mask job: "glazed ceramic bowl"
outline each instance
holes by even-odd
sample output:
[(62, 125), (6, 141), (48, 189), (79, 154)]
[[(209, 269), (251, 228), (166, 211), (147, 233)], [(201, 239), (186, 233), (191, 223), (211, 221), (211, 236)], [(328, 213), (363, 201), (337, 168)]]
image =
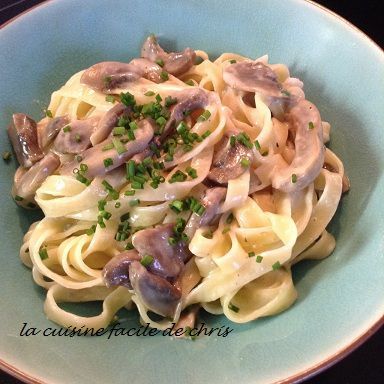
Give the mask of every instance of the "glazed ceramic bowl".
[[(5, 129), (13, 112), (22, 111), (38, 118), (52, 93), (74, 73), (102, 60), (126, 60), (137, 55), (142, 41), (151, 32), (160, 36), (168, 48), (179, 49), (188, 46), (207, 51), (212, 57), (232, 51), (256, 58), (268, 52), (271, 62), (282, 62), (289, 66), (293, 75), (304, 81), (307, 98), (318, 106), (324, 119), (332, 124), (331, 147), (343, 160), (352, 185), (351, 191), (344, 197), (330, 228), (337, 238), (337, 249), (328, 259), (318, 262), (304, 262), (294, 268), (294, 279), (299, 295), (297, 302), (282, 314), (244, 325), (231, 324), (222, 317), (204, 316), (203, 320), (211, 327), (225, 325), (235, 329), (228, 337), (204, 337), (195, 342), (174, 340), (168, 337), (66, 337), (20, 336), (23, 324), (40, 329), (57, 326), (47, 320), (43, 312), (44, 292), (33, 283), (30, 271), (21, 264), (17, 253), (28, 226), (40, 215), (27, 213), (15, 205), (8, 194), (16, 164), (1, 164), (0, 299), (0, 353), (1, 367), (31, 382), (57, 383), (146, 383), (150, 382), (165, 383), (181, 382), (196, 383), (268, 383), (298, 380), (335, 361), (361, 342), (383, 321), (384, 299), (383, 213), (384, 179), (383, 123), (384, 119), (384, 54), (378, 47), (358, 30), (341, 18), (310, 2), (295, 0), (184, 1), (114, 0), (48, 1), (1, 28), (0, 84), (1, 151), (9, 148)], [(132, 312), (126, 327), (137, 326), (138, 316)], [(94, 313), (99, 307), (91, 305), (79, 310), (84, 313)]]

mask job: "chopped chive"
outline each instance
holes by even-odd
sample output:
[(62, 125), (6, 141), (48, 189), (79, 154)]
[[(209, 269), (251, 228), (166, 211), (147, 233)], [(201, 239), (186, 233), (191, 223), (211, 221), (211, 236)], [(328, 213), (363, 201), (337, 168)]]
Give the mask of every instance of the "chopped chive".
[(151, 143), (149, 146), (152, 152), (155, 153), (156, 156), (159, 157), (160, 157), (160, 152), (156, 144), (155, 143)]
[(185, 181), (187, 179), (187, 175), (183, 172), (179, 170), (178, 171), (174, 173), (171, 177), (168, 182), (170, 183), (181, 182)]
[(18, 195), (17, 194), (14, 198), (15, 201), (23, 201), (24, 199), (24, 198)]
[(126, 152), (126, 148), (125, 147), (118, 138), (113, 138), (112, 141), (114, 147), (119, 155), (120, 155), (125, 152)]
[(53, 118), (53, 116), (52, 112), (48, 109), (45, 111), (45, 115), (50, 118)]
[(99, 211), (103, 211), (107, 202), (105, 201), (107, 200), (101, 199), (103, 200), (99, 200), (98, 203), (98, 209)]
[(155, 97), (156, 100), (159, 104), (162, 100), (162, 98), (160, 94), (157, 94)]
[(123, 222), (127, 221), (130, 217), (130, 213), (128, 212), (124, 214), (120, 217), (120, 221)]
[(281, 265), (279, 261), (277, 261), (272, 265), (272, 269), (275, 270), (279, 270), (277, 269), (281, 268)]
[(135, 192), (137, 191), (133, 190), (128, 190), (123, 193), (127, 196), (131, 196), (135, 195)]
[(140, 200), (138, 199), (133, 199), (135, 200), (131, 200), (129, 203), (129, 205), (133, 207), (134, 206), (136, 206), (140, 204)]
[(96, 229), (96, 225), (92, 225), (89, 229), (86, 230), (86, 234), (89, 236), (90, 236), (95, 233)]
[(292, 183), (296, 183), (297, 181), (297, 175), (296, 174), (292, 174), (291, 179)]
[(5, 151), (7, 152), (3, 152), (2, 157), (5, 162), (11, 161), (10, 160), (12, 155), (11, 154), (9, 151)]
[(187, 167), (186, 170), (188, 175), (193, 179), (197, 178), (198, 177), (196, 169), (195, 169), (191, 167)]
[(88, 179), (80, 173), (78, 172), (76, 175), (76, 180), (77, 180), (82, 183), (88, 186), (91, 183), (89, 179)]
[(112, 81), (112, 77), (110, 76), (106, 76), (103, 78), (103, 82), (106, 87), (108, 87)]
[(234, 217), (233, 213), (230, 213), (227, 218), (226, 221), (227, 224), (231, 224), (234, 218)]
[(145, 93), (143, 94), (148, 97), (156, 95), (154, 94), (156, 93), (152, 91), (148, 91)]
[(199, 204), (198, 205), (194, 207), (194, 214), (195, 212), (198, 216), (202, 216), (202, 215), (205, 211), (205, 207), (203, 205)]
[(210, 132), (212, 131), (208, 130), (204, 132), (201, 136), (204, 140), (206, 138), (212, 133)]
[(162, 71), (160, 74), (161, 79), (165, 81), (167, 81), (169, 78), (169, 76), (167, 72), (166, 71)]
[(132, 243), (133, 242), (128, 242), (125, 248), (126, 250), (130, 250), (134, 249), (134, 247)]
[(83, 159), (84, 158), (80, 155), (78, 155), (75, 157), (77, 162), (80, 163)]
[(44, 260), (48, 258), (48, 253), (46, 248), (42, 248), (39, 252), (39, 257), (40, 255), (41, 260)]
[(174, 200), (169, 206), (174, 212), (179, 213), (184, 210), (184, 205), (183, 201), (179, 200)]
[(135, 176), (135, 171), (136, 165), (135, 161), (131, 159), (126, 163), (126, 167), (127, 177), (129, 179), (133, 178), (134, 174)]
[(65, 132), (66, 133), (71, 131), (71, 127), (72, 126), (68, 125), (64, 127), (63, 128), (63, 132)]
[(314, 129), (314, 124), (311, 120), (308, 124), (308, 128), (311, 130)]
[(155, 63), (159, 65), (161, 67), (165, 66), (164, 65), (164, 61), (162, 59), (158, 59), (154, 61), (156, 62)]
[(244, 168), (248, 168), (250, 164), (250, 161), (248, 157), (243, 157), (241, 160), (241, 166)]
[(81, 163), (80, 166), (80, 171), (82, 172), (86, 172), (88, 169), (88, 165), (84, 163)]
[(134, 97), (135, 96), (128, 92), (124, 93), (121, 93), (120, 96), (121, 102), (127, 106), (133, 106), (137, 103), (136, 102)]
[(185, 133), (188, 129), (188, 128), (187, 124), (183, 121), (181, 121), (176, 128), (177, 132), (180, 134), (181, 134)]
[(111, 95), (107, 95), (105, 98), (106, 101), (112, 103), (116, 102), (115, 101), (115, 98)]
[(230, 146), (234, 147), (236, 143), (236, 137), (235, 135), (231, 135), (230, 138)]
[(109, 184), (107, 180), (103, 180), (102, 183), (103, 187), (104, 185), (105, 190), (109, 192), (113, 190), (113, 188), (111, 184)]
[(146, 255), (142, 258), (140, 262), (144, 267), (148, 267), (149, 265), (153, 263), (154, 259), (152, 256), (147, 254), (148, 255)]
[(222, 234), (225, 234), (230, 231), (230, 227), (226, 227), (222, 230)]
[(81, 142), (81, 136), (79, 134), (75, 134), (75, 137), (74, 138), (77, 143)]
[(106, 226), (106, 225), (101, 217), (99, 217), (98, 220), (98, 224), (101, 228), (105, 228)]
[(173, 98), (172, 96), (167, 96), (164, 103), (165, 107), (170, 107), (172, 105), (176, 104), (178, 102), (177, 98)]
[(114, 147), (113, 144), (114, 143), (109, 143), (105, 145), (102, 149), (102, 151), (106, 151), (112, 149)]
[(105, 211), (101, 211), (99, 212), (101, 217), (106, 220), (109, 220), (111, 218), (112, 214), (109, 212)]
[(258, 140), (255, 140), (254, 144), (256, 149), (259, 151), (261, 148), (261, 146)]
[(124, 127), (118, 126), (120, 127), (117, 127), (113, 128), (112, 132), (113, 136), (120, 136), (125, 134), (126, 132), (126, 128)]
[(240, 133), (239, 133), (236, 138), (237, 138), (237, 141), (248, 148), (251, 149), (253, 148), (253, 145), (251, 141), (250, 140), (249, 136), (244, 132)]
[(130, 128), (127, 132), (127, 134), (129, 141), (134, 141), (136, 138), (133, 130), (131, 129)]
[(186, 84), (190, 86), (194, 86), (195, 85), (193, 80), (192, 79), (188, 79), (190, 80), (185, 81), (185, 85)]
[(166, 119), (162, 116), (160, 116), (160, 117), (156, 119), (156, 123), (161, 127), (165, 126), (166, 122)]
[(264, 258), (260, 255), (257, 255), (256, 260), (257, 263), (261, 263), (263, 259)]
[(238, 307), (231, 303), (229, 303), (228, 308), (229, 309), (237, 313), (239, 312), (239, 307)]
[(229, 59), (230, 64), (233, 64), (237, 62), (235, 59), (231, 59), (230, 61)]
[(249, 252), (248, 255), (249, 257), (253, 257), (256, 256), (255, 252)]
[(204, 110), (204, 112), (198, 117), (197, 121), (205, 121), (209, 119), (211, 115), (211, 114), (209, 110)]
[(131, 130), (136, 130), (138, 127), (137, 123), (134, 121), (133, 121), (129, 123), (129, 128), (130, 126)]
[(104, 166), (106, 168), (112, 165), (113, 165), (113, 159), (111, 158), (107, 158), (103, 160)]

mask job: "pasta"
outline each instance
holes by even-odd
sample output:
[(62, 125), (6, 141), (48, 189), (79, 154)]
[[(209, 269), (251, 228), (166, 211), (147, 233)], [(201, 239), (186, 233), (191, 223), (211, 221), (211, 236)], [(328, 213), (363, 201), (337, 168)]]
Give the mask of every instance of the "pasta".
[[(58, 90), (53, 92), (46, 117), (36, 124), (27, 116), (15, 115), (9, 133), (15, 148), (18, 142), (28, 143), (29, 152), (15, 150), (21, 165), (15, 176), (13, 195), (18, 203), (27, 207), (37, 204), (44, 213), (44, 218), (31, 226), (25, 237), (20, 251), (21, 261), (31, 269), (34, 281), (47, 290), (44, 310), (49, 319), (64, 327), (107, 327), (121, 308), (137, 308), (142, 322), (162, 330), (174, 323), (185, 323), (186, 315), (200, 307), (212, 314), (222, 314), (232, 322), (243, 323), (279, 313), (292, 305), (297, 297), (290, 268), (299, 260), (324, 258), (333, 252), (336, 239), (325, 229), (335, 213), (342, 195), (349, 187), (342, 162), (325, 144), (329, 139), (330, 124), (321, 121), (317, 108), (305, 99), (302, 81), (291, 76), (284, 64), (269, 64), (267, 55), (253, 61), (237, 54), (225, 53), (212, 62), (206, 52), (187, 49), (180, 53), (165, 53), (151, 35), (144, 44), (140, 58), (127, 63), (103, 62), (75, 74)], [(103, 301), (102, 312), (97, 316), (83, 317), (61, 309), (60, 302)], [(36, 137), (34, 142), (29, 138), (33, 129)]]

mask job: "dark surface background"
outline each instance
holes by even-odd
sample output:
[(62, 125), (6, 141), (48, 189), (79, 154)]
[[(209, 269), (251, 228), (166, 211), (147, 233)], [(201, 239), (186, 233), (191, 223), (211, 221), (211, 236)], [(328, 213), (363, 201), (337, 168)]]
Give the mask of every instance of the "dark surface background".
[[(305, 382), (307, 384), (384, 384), (384, 326), (370, 338), (370, 339), (344, 359), (332, 367)], [(384, 0), (367, 0), (363, 1), (343, 0), (317, 0), (317, 3), (325, 6), (343, 17), (355, 25), (370, 37), (382, 48), (384, 47)], [(0, 25), (16, 16), (25, 10), (33, 6), (42, 2), (42, 0), (0, 0)], [(20, 381), (0, 371), (0, 383), (9, 384), (20, 384)]]

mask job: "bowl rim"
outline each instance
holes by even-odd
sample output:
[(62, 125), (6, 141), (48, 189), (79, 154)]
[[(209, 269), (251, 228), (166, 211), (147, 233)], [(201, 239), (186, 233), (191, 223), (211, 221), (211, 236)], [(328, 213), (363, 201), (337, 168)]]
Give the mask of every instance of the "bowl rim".
[[(319, 374), (345, 358), (363, 344), (379, 330), (384, 324), (384, 314), (379, 319), (361, 333), (353, 340), (330, 356), (328, 356), (318, 363), (310, 367), (288, 377), (284, 379), (276, 381), (270, 384), (287, 384), (300, 383)], [(326, 7), (311, 0), (291, 0), (294, 1), (303, 1), (321, 10), (326, 15), (337, 19), (348, 27), (352, 29), (359, 34), (359, 36), (371, 44), (383, 55), (382, 57), (384, 60), (384, 49), (374, 40), (348, 20)], [(28, 384), (49, 384), (47, 381), (43, 381), (33, 376), (0, 358), (0, 369), (18, 379), (23, 381)], [(48, 3), (52, 2), (52, 0), (46, 0), (27, 9), (0, 25), (0, 30), (26, 14)]]

